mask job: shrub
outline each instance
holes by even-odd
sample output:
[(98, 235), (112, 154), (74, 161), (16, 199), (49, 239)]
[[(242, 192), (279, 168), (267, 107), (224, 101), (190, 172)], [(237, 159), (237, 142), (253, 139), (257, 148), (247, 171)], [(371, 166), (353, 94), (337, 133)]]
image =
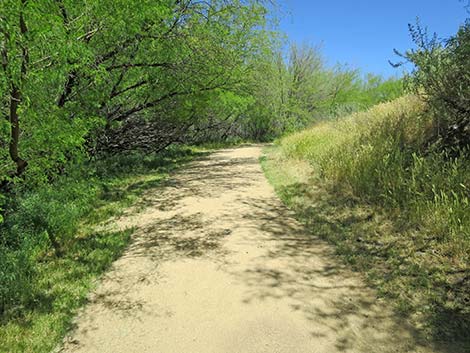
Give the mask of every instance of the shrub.
[(6, 227), (9, 229), (10, 239), (22, 239), (26, 237), (35, 237), (45, 236), (50, 242), (54, 246), (55, 250), (60, 252), (61, 246), (75, 235), (79, 225), (79, 221), (90, 209), (92, 205), (92, 201), (96, 198), (97, 187), (85, 180), (75, 180), (72, 178), (66, 178), (53, 185), (45, 185), (41, 189), (26, 193), (17, 200), (17, 205), (14, 212), (7, 219)]
[(418, 24), (409, 26), (412, 38), (417, 48), (400, 55), (413, 64), (415, 69), (407, 78), (408, 86), (425, 101), (432, 108), (435, 130), (431, 142), (442, 148), (452, 150), (456, 152), (468, 151), (470, 140), (470, 19), (458, 29), (457, 34), (444, 41), (439, 41), (435, 34), (431, 39), (425, 30)]

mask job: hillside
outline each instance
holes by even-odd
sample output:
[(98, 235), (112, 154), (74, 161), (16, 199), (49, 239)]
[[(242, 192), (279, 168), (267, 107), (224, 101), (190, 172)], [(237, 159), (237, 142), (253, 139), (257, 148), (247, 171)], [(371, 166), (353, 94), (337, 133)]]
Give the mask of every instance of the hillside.
[(378, 105), (365, 112), (353, 114), (339, 119), (320, 123), (308, 129), (282, 138), (268, 152), (268, 158), (264, 162), (266, 172), (281, 197), (311, 229), (312, 233), (328, 240), (336, 245), (337, 251), (355, 269), (366, 273), (369, 280), (383, 295), (395, 301), (397, 310), (410, 317), (429, 334), (439, 339), (458, 336), (462, 339), (468, 339), (469, 320), (470, 264), (468, 255), (470, 251), (470, 165), (465, 157), (453, 157), (441, 151), (434, 151), (427, 144), (433, 122), (426, 104), (414, 96), (406, 96), (390, 102)]

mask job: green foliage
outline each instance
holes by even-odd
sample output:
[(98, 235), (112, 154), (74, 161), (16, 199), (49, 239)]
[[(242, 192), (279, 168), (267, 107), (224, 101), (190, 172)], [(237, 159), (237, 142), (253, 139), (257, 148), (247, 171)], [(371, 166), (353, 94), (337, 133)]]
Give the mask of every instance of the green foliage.
[[(410, 31), (417, 48), (400, 55), (414, 65), (414, 70), (406, 79), (407, 87), (415, 93), (352, 115), (316, 124), (312, 128), (280, 139), (278, 163), (285, 165), (276, 173), (268, 166), (269, 174), (288, 174), (282, 178), (287, 185), (276, 185), (282, 198), (293, 207), (315, 232), (334, 243), (338, 251), (353, 267), (365, 272), (381, 294), (393, 298), (401, 312), (417, 322), (427, 334), (439, 340), (464, 341), (467, 348), (470, 325), (469, 297), (470, 207), (469, 119), (470, 27), (466, 22), (455, 36), (443, 42), (434, 37), (430, 39), (421, 26), (410, 26)], [(349, 111), (348, 100), (352, 97), (353, 106), (359, 104), (366, 107), (387, 97), (396, 98), (401, 92), (393, 81), (383, 83), (370, 76), (362, 89), (342, 90), (338, 95), (343, 108), (336, 111)], [(314, 171), (328, 191), (321, 193), (310, 177), (301, 183), (289, 184), (303, 172), (286, 172), (297, 161), (309, 162), (309, 170), (302, 173), (309, 175)]]
[(268, 140), (283, 133), (303, 127), (322, 117), (346, 110), (357, 110), (394, 97), (399, 91), (399, 82), (394, 80), (384, 82), (378, 77), (360, 78), (357, 71), (340, 68), (327, 68), (317, 48), (292, 46), (290, 60), (282, 59), (279, 35), (269, 24), (268, 6), (262, 1), (220, 0), (201, 2), (191, 0), (154, 2), (144, 1), (102, 1), (72, 2), (61, 0), (34, 1), (8, 0), (0, 4), (0, 51), (2, 55), (0, 115), (7, 117), (0, 124), (0, 169), (2, 186), (22, 183), (32, 188), (49, 183), (64, 171), (69, 162), (79, 163), (88, 156), (142, 150), (149, 152), (162, 150), (174, 142), (203, 142), (221, 140), (233, 136), (245, 139)]
[[(50, 345), (64, 330), (73, 310), (83, 298), (92, 278), (108, 265), (126, 242), (122, 235), (90, 234), (88, 227), (118, 213), (125, 206), (130, 205), (144, 189), (158, 185), (172, 169), (193, 157), (193, 151), (170, 147), (175, 142), (204, 142), (229, 137), (229, 128), (240, 119), (254, 99), (247, 89), (251, 61), (270, 49), (273, 33), (266, 29), (267, 8), (262, 1), (250, 0), (177, 1), (97, 0), (88, 1), (46, 0), (42, 1), (6, 0), (0, 2), (0, 268), (1, 351), (50, 351)], [(34, 343), (21, 347), (25, 340), (15, 340), (15, 335), (36, 336)], [(109, 250), (103, 247), (109, 241)]]
[[(0, 68), (0, 115), (5, 116), (0, 122), (0, 181), (2, 185), (23, 182), (30, 187), (46, 184), (60, 174), (69, 161), (80, 161), (89, 153), (126, 151), (139, 149), (157, 151), (176, 141), (181, 141), (191, 128), (199, 132), (225, 120), (229, 123), (239, 116), (249, 99), (243, 89), (249, 67), (246, 63), (268, 47), (271, 35), (266, 29), (267, 8), (259, 1), (221, 0), (202, 2), (189, 0), (179, 1), (82, 1), (50, 0), (37, 2), (20, 0), (7, 0), (0, 3), (0, 51), (2, 64)], [(131, 134), (126, 134), (129, 125), (133, 127)]]
[(51, 243), (59, 254), (70, 247), (70, 243), (78, 233), (81, 221), (86, 214), (90, 212), (97, 197), (97, 187), (92, 185), (85, 178), (79, 181), (68, 178), (63, 178), (58, 182), (34, 191), (27, 192), (17, 198), (15, 206), (10, 209), (11, 215), (8, 215), (0, 231), (1, 242), (0, 249), (4, 256), (0, 259), (0, 269), (5, 275), (0, 277), (0, 308), (3, 313), (22, 309), (22, 307), (34, 304), (35, 293), (33, 289), (37, 266), (37, 262), (46, 255)]
[[(259, 1), (219, 0), (205, 2), (186, 0), (145, 1), (127, 0), (82, 1), (52, 0), (38, 1), (6, 0), (0, 2), (0, 186), (2, 196), (0, 200), (0, 272), (0, 312), (24, 312), (23, 307), (34, 307), (37, 296), (30, 288), (36, 284), (38, 262), (55, 257), (67, 257), (79, 237), (83, 219), (96, 222), (110, 216), (132, 202), (145, 185), (156, 185), (174, 165), (191, 158), (191, 152), (181, 156), (181, 149), (167, 149), (170, 144), (184, 140), (210, 140), (212, 131), (222, 123), (230, 125), (246, 110), (252, 99), (245, 91), (248, 62), (269, 46), (271, 35), (266, 29), (267, 8)], [(140, 176), (150, 170), (160, 171), (152, 176)], [(128, 156), (108, 156), (126, 151)], [(139, 178), (139, 186), (128, 189)], [(136, 150), (143, 150), (148, 154), (144, 156)]]
[[(280, 36), (270, 25), (267, 2), (254, 0), (177, 0), (151, 1), (133, 0), (45, 1), (1, 0), (0, 7), (0, 311), (2, 315), (0, 350), (46, 352), (64, 331), (72, 314), (84, 297), (93, 277), (100, 273), (124, 247), (129, 234), (95, 234), (87, 228), (119, 212), (147, 188), (157, 186), (173, 169), (193, 157), (194, 150), (171, 147), (176, 143), (215, 143), (248, 140), (267, 141), (324, 120), (316, 128), (285, 138), (281, 145), (287, 157), (306, 158), (329, 180), (341, 185), (363, 200), (399, 212), (406, 221), (424, 228), (423, 234), (439, 240), (442, 250), (462, 267), (462, 249), (468, 249), (468, 168), (464, 157), (427, 148), (427, 143), (437, 133), (446, 146), (468, 140), (468, 24), (444, 45), (421, 40), (419, 31), (413, 32), (420, 49), (405, 54), (416, 66), (413, 84), (435, 112), (431, 120), (420, 101), (410, 96), (337, 122), (335, 118), (402, 96), (402, 80), (362, 74), (343, 66), (328, 67), (318, 48), (293, 45), (288, 59), (284, 58)], [(462, 308), (461, 296), (451, 291), (456, 312)], [(35, 337), (31, 346), (14, 337)]]
[(96, 183), (89, 179), (76, 180), (75, 178), (63, 178), (51, 185), (44, 186), (37, 190), (31, 191), (22, 196), (18, 201), (13, 214), (9, 217), (5, 226), (10, 229), (10, 234), (15, 240), (27, 235), (31, 237), (37, 236), (42, 238), (42, 234), (56, 244), (53, 244), (56, 249), (62, 244), (74, 238), (77, 232), (79, 224), (79, 220), (85, 216), (90, 210), (92, 202), (96, 199), (97, 189)]
[(414, 70), (407, 78), (408, 86), (428, 103), (433, 112), (434, 124), (434, 133), (430, 142), (440, 148), (462, 152), (468, 149), (470, 137), (470, 23), (468, 19), (459, 29), (455, 35), (444, 41), (440, 41), (435, 34), (431, 39), (419, 23), (415, 26), (410, 25), (410, 33), (417, 48), (408, 51), (404, 54), (397, 53), (415, 66)]
[(33, 284), (32, 279), (34, 276), (35, 271), (31, 253), (32, 248), (30, 244), (30, 239), (23, 238), (22, 243), (15, 246), (15, 250), (0, 244), (0, 312), (2, 317), (5, 318), (7, 309), (9, 312), (21, 311), (26, 305), (31, 304), (31, 294), (33, 290)]
[(332, 68), (327, 66), (321, 54), (320, 48), (315, 47), (292, 45), (289, 60), (284, 60), (274, 42), (272, 52), (267, 57), (257, 58), (252, 75), (252, 82), (249, 88), (252, 93), (254, 100), (244, 118), (242, 128), (244, 135), (248, 137), (260, 140), (269, 140), (286, 133), (298, 130), (321, 120), (332, 118), (356, 111), (360, 111), (379, 103), (388, 101), (400, 97), (403, 93), (402, 80), (392, 78), (385, 80), (378, 76), (370, 74), (363, 77), (358, 70), (353, 70), (338, 65)]

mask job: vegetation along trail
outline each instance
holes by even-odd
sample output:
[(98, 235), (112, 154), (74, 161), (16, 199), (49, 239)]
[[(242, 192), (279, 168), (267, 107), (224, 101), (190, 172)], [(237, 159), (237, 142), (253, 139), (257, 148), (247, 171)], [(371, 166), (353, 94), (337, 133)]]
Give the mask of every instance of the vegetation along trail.
[(195, 353), (226, 352), (290, 352), (431, 352), (418, 343), (413, 329), (393, 314), (362, 281), (358, 274), (351, 272), (334, 257), (332, 248), (321, 240), (308, 234), (281, 203), (263, 175), (259, 162), (261, 146), (245, 146), (237, 148), (221, 150), (190, 164), (186, 169), (170, 179), (163, 188), (148, 191), (134, 209), (130, 210), (115, 223), (118, 228), (136, 227), (136, 232), (129, 248), (107, 273), (76, 320), (76, 327), (63, 343), (62, 352), (188, 352)]

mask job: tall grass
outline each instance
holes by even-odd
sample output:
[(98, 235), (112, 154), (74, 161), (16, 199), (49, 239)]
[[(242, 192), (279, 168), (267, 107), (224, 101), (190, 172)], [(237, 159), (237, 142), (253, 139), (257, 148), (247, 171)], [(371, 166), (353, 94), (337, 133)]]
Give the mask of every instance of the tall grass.
[(315, 166), (322, 176), (362, 199), (368, 202), (403, 211), (402, 216), (419, 225), (425, 231), (442, 240), (463, 239), (470, 240), (470, 163), (466, 157), (453, 157), (443, 152), (433, 152), (426, 144), (427, 138), (432, 127), (432, 122), (424, 104), (413, 96), (407, 96), (392, 102), (379, 105), (366, 112), (354, 114), (341, 120), (323, 123), (309, 130), (289, 136), (281, 140), (281, 147), (286, 157), (305, 159)]
[(358, 236), (358, 242), (368, 237), (370, 250), (367, 256), (373, 256), (380, 252), (385, 257), (379, 261), (368, 262), (368, 266), (384, 265), (387, 269), (387, 283), (383, 285), (384, 292), (392, 296), (404, 298), (402, 305), (407, 308), (414, 307), (415, 312), (428, 313), (428, 323), (434, 318), (448, 316), (454, 319), (446, 321), (446, 325), (435, 325), (440, 334), (448, 335), (467, 333), (470, 328), (470, 199), (470, 163), (467, 152), (459, 156), (436, 150), (428, 142), (433, 130), (433, 117), (424, 103), (414, 96), (405, 96), (394, 101), (376, 106), (365, 112), (358, 113), (333, 121), (323, 122), (307, 130), (285, 137), (279, 141), (280, 152), (285, 160), (306, 160), (329, 189), (374, 209), (376, 213), (385, 214), (392, 223), (393, 241), (389, 243), (390, 249), (384, 253), (378, 244), (383, 244), (385, 235), (373, 229), (362, 230), (370, 234)]

